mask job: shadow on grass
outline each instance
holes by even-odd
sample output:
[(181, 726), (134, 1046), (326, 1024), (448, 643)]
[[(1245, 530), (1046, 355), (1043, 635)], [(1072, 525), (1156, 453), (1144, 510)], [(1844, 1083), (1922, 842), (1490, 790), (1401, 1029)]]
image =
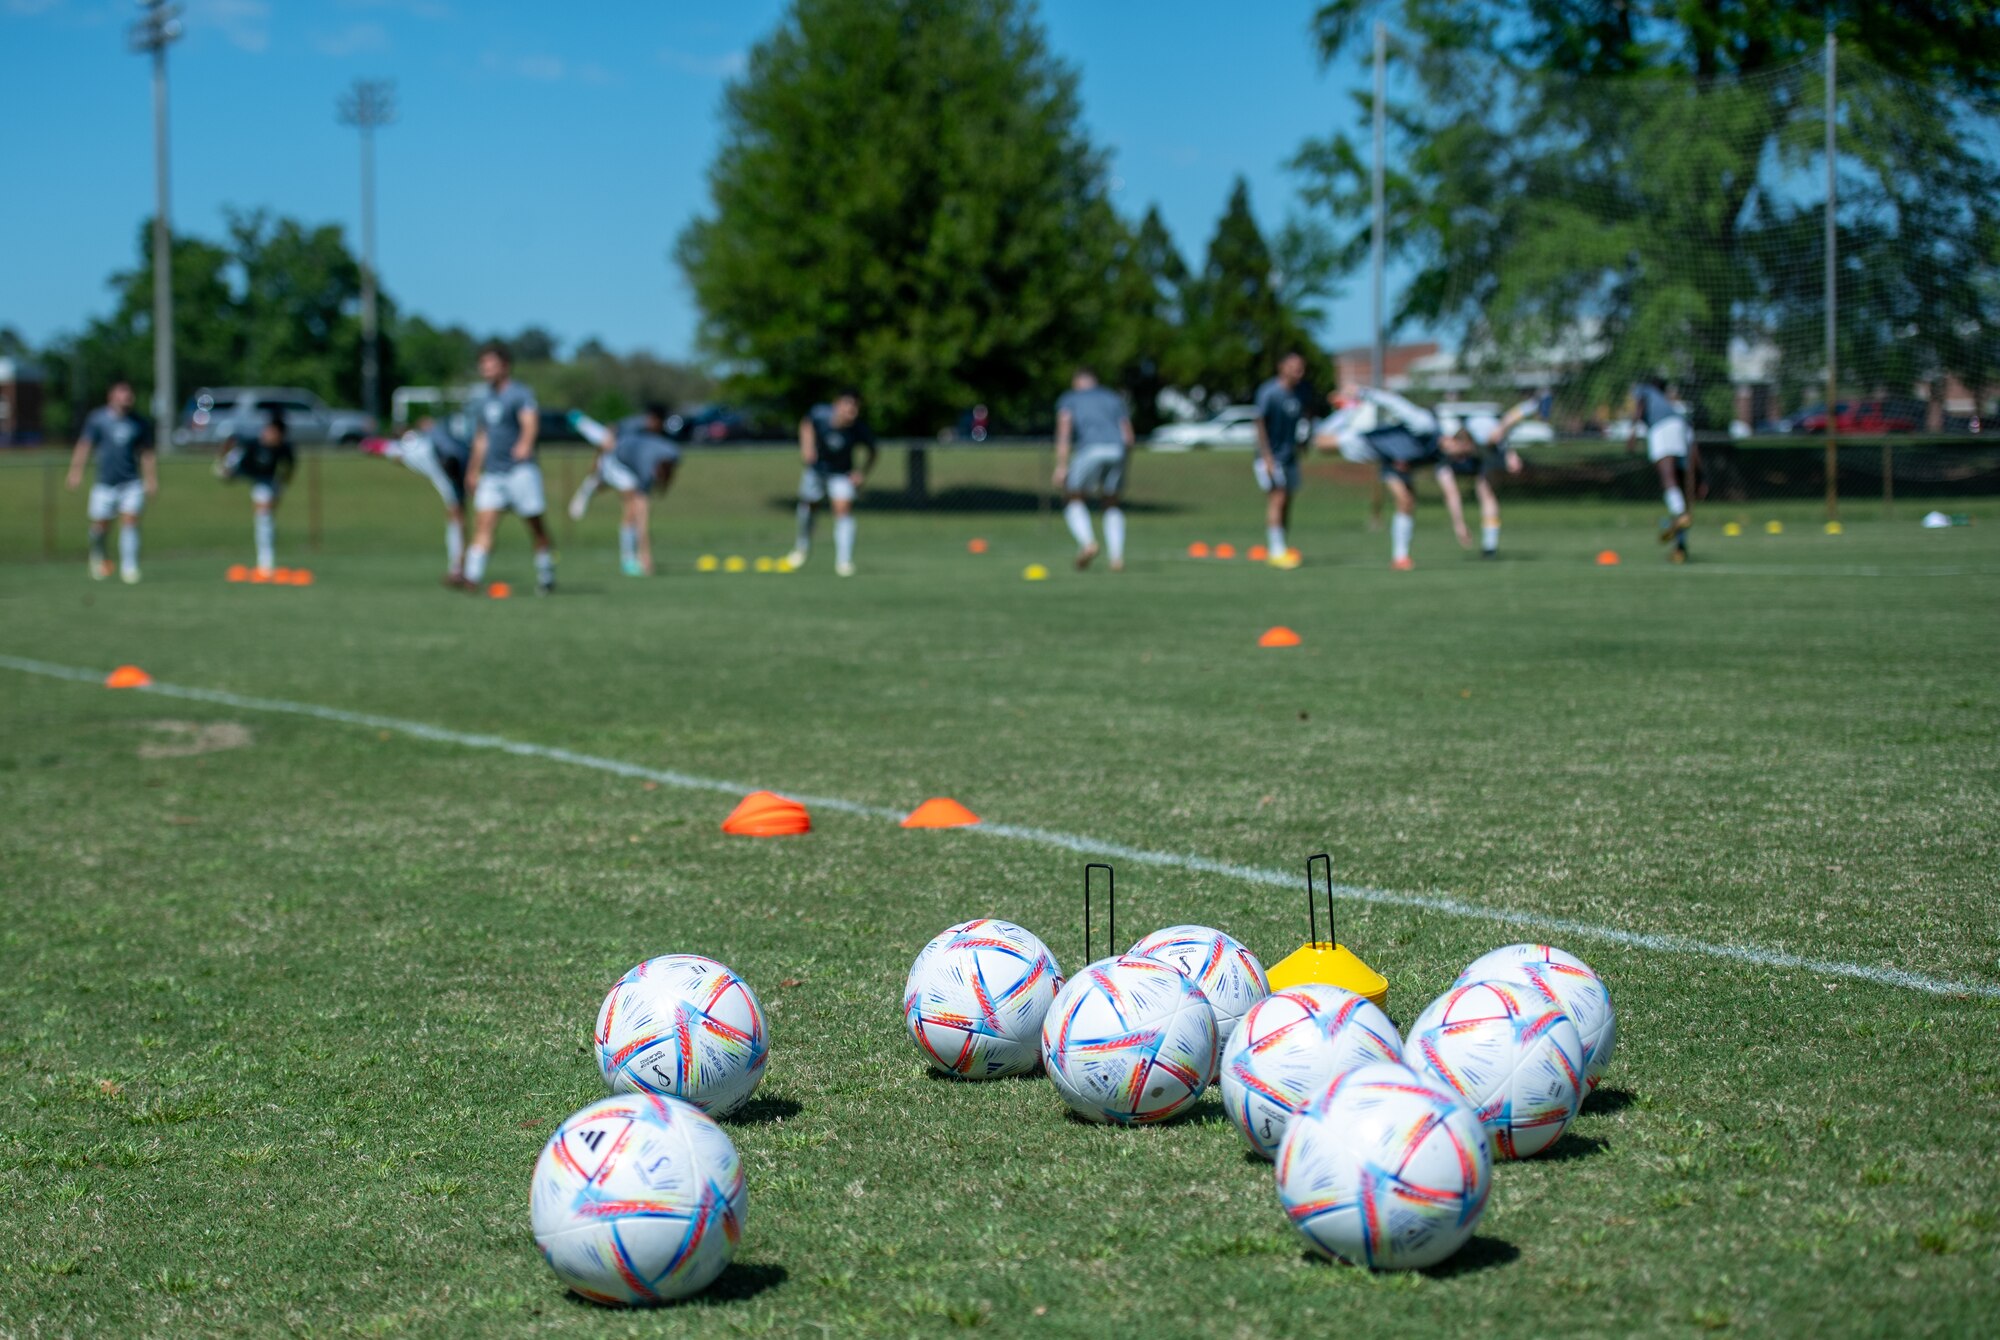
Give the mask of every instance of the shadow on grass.
[[(784, 1284), (790, 1276), (782, 1265), (759, 1263), (731, 1262), (706, 1289), (688, 1298), (675, 1300), (665, 1305), (671, 1307), (701, 1307), (720, 1306), (748, 1300)], [(602, 1312), (621, 1312), (630, 1310), (622, 1306), (598, 1301), (571, 1291), (565, 1291), (565, 1301), (578, 1309)]]
[[(856, 502), (857, 509), (879, 513), (1035, 513), (1045, 505), (1048, 496), (1035, 491), (982, 486), (939, 489), (924, 495), (913, 495), (899, 489), (868, 489)], [(1126, 512), (1142, 515), (1168, 515), (1186, 510), (1175, 504), (1126, 500), (1120, 504)], [(790, 513), (795, 509), (797, 494), (768, 496), (767, 508)]]
[(1609, 1142), (1601, 1138), (1582, 1134), (1572, 1130), (1567, 1132), (1552, 1145), (1533, 1157), (1535, 1162), (1560, 1163), (1595, 1157), (1609, 1150)]
[[(1477, 1273), (1508, 1265), (1518, 1260), (1521, 1254), (1519, 1248), (1506, 1240), (1484, 1235), (1475, 1235), (1453, 1255), (1437, 1265), (1421, 1269), (1417, 1273), (1435, 1279), (1446, 1279), (1461, 1275)], [(1327, 1257), (1313, 1251), (1302, 1253), (1302, 1260), (1310, 1265), (1339, 1269), (1357, 1269), (1361, 1268), (1343, 1260)]]
[(956, 1085), (985, 1085), (1002, 1083), (1043, 1081), (1046, 1077), (1040, 1067), (1020, 1073), (982, 1078), (957, 1074), (940, 1070), (933, 1066), (927, 1066), (924, 1073), (927, 1079), (934, 1082)]
[(803, 1110), (801, 1104), (791, 1099), (782, 1097), (760, 1097), (751, 1099), (724, 1120), (729, 1125), (762, 1125), (784, 1120), (796, 1116)]
[(1637, 1096), (1627, 1089), (1600, 1086), (1587, 1096), (1581, 1106), (1583, 1112), (1595, 1114), (1607, 1114), (1623, 1110), (1633, 1105)]
[(1190, 1106), (1164, 1120), (1145, 1122), (1094, 1122), (1071, 1109), (1065, 1114), (1071, 1122), (1089, 1127), (1131, 1129), (1230, 1126), (1229, 1122), (1219, 1096), (1209, 1093)]

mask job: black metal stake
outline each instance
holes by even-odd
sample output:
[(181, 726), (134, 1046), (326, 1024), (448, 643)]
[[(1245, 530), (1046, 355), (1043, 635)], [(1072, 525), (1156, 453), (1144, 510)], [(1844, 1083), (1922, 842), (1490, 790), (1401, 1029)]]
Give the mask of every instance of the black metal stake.
[(1085, 965), (1095, 961), (1091, 954), (1092, 892), (1092, 871), (1102, 869), (1107, 875), (1108, 931), (1115, 949), (1116, 940), (1115, 921), (1115, 872), (1111, 865), (1103, 863), (1087, 863), (1084, 869), (1084, 925)]
[(1315, 915), (1314, 898), (1316, 891), (1314, 876), (1314, 867), (1317, 862), (1325, 862), (1325, 891), (1329, 938), (1327, 942), (1331, 948), (1337, 943), (1334, 927), (1333, 906), (1333, 884), (1331, 870), (1331, 859), (1329, 853), (1320, 853), (1309, 857), (1306, 866), (1308, 889), (1309, 945), (1318, 945)]

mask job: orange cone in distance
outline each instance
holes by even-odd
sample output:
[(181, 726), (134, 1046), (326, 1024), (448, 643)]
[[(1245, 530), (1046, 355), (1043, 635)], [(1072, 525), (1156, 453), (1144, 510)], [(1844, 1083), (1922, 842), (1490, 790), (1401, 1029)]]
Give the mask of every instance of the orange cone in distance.
[(949, 828), (975, 825), (981, 822), (979, 817), (957, 801), (947, 797), (933, 797), (922, 803), (902, 821), (901, 826), (907, 829)]
[(249, 573), (248, 580), (253, 584), (267, 584), (271, 582), (273, 575), (270, 571), (259, 568), (252, 568)]
[(141, 688), (151, 686), (153, 682), (152, 677), (142, 669), (134, 665), (123, 665), (114, 669), (105, 680), (105, 687), (116, 689)]
[(235, 564), (228, 567), (225, 574), (226, 580), (232, 583), (240, 583), (249, 580), (250, 570), (245, 564)]
[(489, 597), (496, 600), (511, 598), (511, 587), (508, 583), (496, 582), (489, 585), (488, 592)]
[(769, 791), (757, 791), (746, 796), (722, 823), (722, 830), (727, 834), (756, 837), (771, 837), (800, 835), (811, 831), (809, 812), (800, 803)]
[(292, 568), (281, 566), (275, 568), (270, 577), (275, 584), (286, 585), (292, 584), (294, 575)]
[(1605, 550), (1598, 553), (1595, 561), (1598, 566), (1616, 566), (1620, 564), (1619, 554), (1612, 550)]
[(1207, 543), (1198, 541), (1189, 544), (1187, 551), (1188, 556), (1192, 558), (1207, 558), (1210, 554), (1210, 547)]
[(1235, 547), (1229, 543), (1225, 542), (1215, 545), (1212, 552), (1214, 557), (1218, 559), (1234, 559), (1237, 554)]
[(1269, 555), (1267, 547), (1263, 545), (1254, 545), (1247, 552), (1247, 558), (1253, 562), (1264, 562), (1268, 560)]
[(988, 543), (985, 539), (975, 537), (968, 541), (967, 546), (968, 552), (976, 555), (986, 553), (988, 549)]
[(312, 584), (314, 579), (312, 572), (308, 569), (294, 569), (293, 574), (293, 586), (308, 586)]
[(1280, 625), (1269, 629), (1258, 638), (1258, 647), (1275, 648), (1294, 647), (1302, 644), (1302, 638), (1293, 630), (1288, 627)]

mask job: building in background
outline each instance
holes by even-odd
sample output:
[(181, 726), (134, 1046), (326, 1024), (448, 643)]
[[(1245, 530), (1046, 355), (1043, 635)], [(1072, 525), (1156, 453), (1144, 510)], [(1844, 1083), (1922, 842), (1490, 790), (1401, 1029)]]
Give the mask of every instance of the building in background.
[(0, 446), (36, 444), (44, 440), (42, 371), (35, 365), (22, 359), (0, 357)]

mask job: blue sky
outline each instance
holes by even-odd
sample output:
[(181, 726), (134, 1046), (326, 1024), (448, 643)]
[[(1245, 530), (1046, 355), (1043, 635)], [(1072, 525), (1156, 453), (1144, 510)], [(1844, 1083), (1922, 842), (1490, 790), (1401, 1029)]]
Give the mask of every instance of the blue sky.
[[(258, 208), (355, 229), (358, 198), (356, 135), (334, 122), (334, 99), (356, 76), (396, 80), (400, 120), (379, 137), (380, 259), (384, 283), (406, 310), (488, 332), (540, 322), (571, 343), (585, 336), (677, 357), (691, 354), (696, 314), (667, 252), (684, 222), (707, 207), (704, 173), (717, 140), (719, 96), (749, 48), (779, 20), (783, 0), (597, 0), (570, 4), (483, 0), (186, 0), (186, 37), (171, 50), (174, 217), (180, 230), (220, 236), (225, 207)], [(1113, 151), (1118, 203), (1134, 218), (1157, 201), (1185, 254), (1197, 261), (1236, 173), (1247, 176), (1259, 218), (1272, 229), (1295, 207), (1295, 184), (1282, 166), (1303, 138), (1352, 121), (1357, 69), (1319, 70), (1307, 33), (1311, 0), (1230, 5), (1179, 0), (1044, 0), (1041, 12), (1054, 48), (1081, 73), (1086, 120), (1096, 141)], [(0, 214), (0, 320), (38, 342), (108, 309), (107, 274), (133, 263), (136, 229), (151, 209), (150, 96), (145, 61), (125, 48), (131, 0), (0, 0), (0, 80), (16, 113), (0, 154), (15, 203)], [(1334, 306), (1325, 338), (1337, 345), (1365, 343), (1365, 284), (1354, 280)]]

